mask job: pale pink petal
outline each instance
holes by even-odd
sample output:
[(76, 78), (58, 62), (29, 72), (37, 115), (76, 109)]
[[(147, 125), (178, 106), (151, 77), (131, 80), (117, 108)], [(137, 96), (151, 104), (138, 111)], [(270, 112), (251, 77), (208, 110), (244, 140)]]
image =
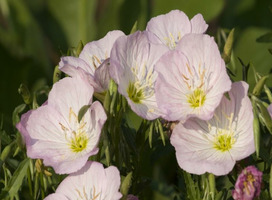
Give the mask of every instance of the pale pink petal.
[[(118, 39), (114, 45), (111, 53), (110, 64), (110, 75), (115, 81), (118, 85), (118, 90), (121, 94), (127, 98), (128, 102), (132, 109), (136, 113), (143, 118), (151, 120), (159, 117), (161, 112), (159, 111), (155, 97), (154, 85), (158, 74), (154, 70), (154, 65), (158, 60), (161, 56), (161, 55), (167, 51), (166, 47), (162, 45), (151, 44), (148, 39), (148, 35), (151, 33), (138, 31), (133, 34), (128, 36), (122, 36)], [(142, 96), (140, 101), (138, 102), (134, 100), (130, 97), (128, 88), (132, 85), (136, 89), (142, 92)]]
[(255, 151), (253, 135), (253, 115), (251, 103), (247, 96), (248, 86), (245, 82), (232, 83), (232, 88), (229, 93), (230, 100), (224, 96), (220, 104), (215, 110), (213, 118), (207, 121), (203, 121), (196, 118), (189, 118), (184, 124), (180, 123), (176, 125), (170, 138), (171, 144), (175, 147), (177, 160), (180, 167), (190, 173), (197, 174), (202, 174), (206, 172), (212, 173), (216, 175), (224, 175), (228, 173), (233, 169), (235, 162), (249, 156)]
[(192, 29), (191, 32), (194, 33), (203, 33), (207, 30), (208, 26), (205, 21), (202, 15), (200, 14), (198, 14), (194, 16), (191, 20), (191, 25)]
[(98, 88), (99, 86), (99, 90), (97, 88), (96, 93), (97, 92), (103, 92), (107, 90), (109, 85), (110, 79), (109, 69), (110, 65), (109, 63), (109, 59), (106, 59), (95, 72), (94, 76), (94, 80), (98, 87), (95, 87)]
[(161, 43), (167, 45), (170, 49), (174, 49), (179, 40), (186, 34), (191, 32), (191, 24), (186, 14), (181, 11), (177, 10), (174, 10), (164, 15), (160, 15), (151, 19), (147, 24), (146, 30), (155, 34), (159, 39)]
[(112, 47), (115, 42), (119, 37), (124, 35), (125, 34), (121, 31), (110, 31), (112, 32), (108, 32), (106, 36), (101, 39), (100, 40), (91, 42), (85, 45), (82, 51), (78, 57), (82, 59), (89, 65), (93, 72), (95, 72), (98, 68), (110, 55)]
[(83, 77), (78, 74), (78, 75), (73, 78), (67, 77), (54, 84), (54, 85), (48, 97), (48, 104), (54, 107), (67, 119), (69, 118), (70, 112), (70, 107), (76, 115), (77, 115), (82, 106), (91, 104), (92, 100), (93, 91), (93, 87), (89, 84), (86, 78), (87, 77)]
[(16, 126), (16, 127), (22, 135), (23, 137), (23, 139), (26, 144), (26, 145), (30, 145), (34, 144), (34, 142), (30, 137), (28, 131), (26, 129), (26, 125), (27, 127), (28, 120), (34, 110), (31, 110), (21, 116), (21, 120), (20, 121)]
[(82, 60), (82, 59), (70, 56), (65, 56), (67, 57), (62, 57), (60, 62), (59, 65), (59, 69), (70, 76), (72, 76), (72, 77), (77, 75), (78, 71), (77, 69), (80, 68), (84, 70), (86, 72), (91, 75), (94, 75), (94, 71), (86, 61)]
[(63, 180), (56, 190), (56, 194), (64, 195), (69, 199), (78, 199), (82, 196), (84, 196), (88, 199), (93, 199), (97, 195), (97, 199), (110, 200), (119, 200), (122, 196), (119, 191), (120, 183), (120, 174), (117, 168), (113, 166), (111, 166), (105, 169), (102, 164), (95, 162), (87, 162), (85, 166), (80, 170), (78, 172), (71, 174)]
[[(175, 51), (169, 52), (163, 56), (161, 58), (156, 65), (156, 70), (159, 74), (156, 84), (156, 97), (159, 108), (164, 111), (165, 115), (162, 116), (166, 119), (173, 121), (180, 120), (184, 121), (191, 117), (196, 117), (205, 120), (211, 119), (212, 116), (215, 109), (219, 104), (224, 93), (230, 90), (231, 82), (226, 72), (226, 68), (214, 39), (207, 35), (199, 34), (187, 34), (179, 42)], [(199, 105), (194, 102), (201, 102)], [(200, 98), (196, 94), (200, 94)]]
[[(102, 127), (106, 120), (106, 115), (101, 104), (97, 102), (92, 103), (92, 99), (93, 89), (85, 79), (78, 74), (78, 75), (72, 78), (65, 78), (56, 83), (55, 84), (49, 94), (49, 98), (46, 104), (22, 116), (22, 120), (17, 126), (22, 133), (26, 140), (27, 154), (29, 157), (43, 159), (45, 165), (53, 167), (56, 173), (63, 174), (75, 172), (84, 166), (90, 156), (97, 154), (98, 150), (97, 146), (101, 133)], [(79, 109), (86, 105), (90, 105), (90, 107), (80, 121), (78, 119)]]

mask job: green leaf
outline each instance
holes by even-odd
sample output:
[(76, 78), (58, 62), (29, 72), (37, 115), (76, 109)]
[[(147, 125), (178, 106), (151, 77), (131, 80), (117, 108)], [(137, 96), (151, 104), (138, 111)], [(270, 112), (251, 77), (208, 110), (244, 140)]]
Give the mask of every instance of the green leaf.
[(76, 54), (78, 58), (81, 52), (84, 47), (84, 45), (82, 41), (80, 39), (80, 43), (79, 41), (78, 45), (76, 49)]
[(188, 172), (183, 171), (183, 176), (185, 181), (187, 192), (188, 198), (191, 200), (197, 200), (196, 193), (197, 193), (194, 182), (192, 179), (191, 174), (187, 173)]
[(253, 90), (253, 95), (259, 96), (263, 88), (265, 83), (269, 76), (270, 75), (265, 75), (267, 76), (260, 77), (262, 78), (258, 81)]
[(61, 76), (62, 72), (60, 70), (58, 65), (57, 65), (54, 70), (53, 77), (53, 84), (60, 80), (61, 78)]
[(208, 175), (209, 185), (209, 190), (210, 194), (212, 197), (212, 199), (214, 199), (216, 191), (216, 189), (215, 176), (213, 174), (209, 173)]
[(128, 173), (127, 175), (122, 182), (120, 190), (124, 197), (122, 198), (126, 199), (127, 198), (123, 198), (127, 196), (128, 192), (132, 182), (132, 172)]
[(26, 106), (26, 104), (22, 104), (18, 106), (17, 106), (13, 112), (12, 117), (13, 126), (17, 126), (16, 125), (20, 120), (19, 114), (23, 112)]
[(78, 113), (78, 123), (80, 123), (80, 122), (90, 107), (92, 105), (85, 105), (81, 107)]
[(272, 41), (272, 32), (268, 32), (270, 33), (267, 33), (261, 36), (256, 39), (257, 42), (266, 43), (271, 43)]
[(227, 65), (229, 63), (231, 59), (231, 55), (232, 49), (234, 38), (234, 29), (232, 29), (229, 34), (225, 44), (222, 57), (224, 60)]
[(18, 90), (19, 93), (22, 97), (26, 105), (27, 103), (27, 105), (31, 104), (31, 95), (27, 87), (25, 86), (27, 85), (21, 84)]
[(165, 135), (164, 134), (162, 125), (159, 119), (158, 118), (157, 122), (160, 135), (164, 146), (165, 146)]
[(149, 145), (151, 149), (152, 147), (152, 143), (153, 131), (154, 123), (151, 123), (150, 125), (149, 132), (149, 136), (148, 134), (149, 140)]
[(29, 166), (30, 162), (30, 160), (31, 159), (27, 158), (26, 159), (22, 161), (14, 173), (8, 184), (8, 186), (1, 192), (0, 196), (1, 200), (6, 195), (8, 194), (11, 199), (17, 194), (22, 185), (22, 183), (24, 179), (27, 174), (27, 170)]
[(107, 90), (103, 103), (104, 108), (107, 113), (109, 113), (110, 105), (110, 92), (111, 91)]
[(270, 114), (269, 114), (267, 109), (263, 104), (263, 102), (259, 101), (258, 100), (257, 104), (260, 110), (262, 118), (266, 126), (270, 133), (271, 135), (272, 133), (272, 120)]
[(260, 127), (258, 115), (258, 111), (256, 103), (253, 96), (252, 100), (253, 110), (254, 115), (253, 126), (254, 137), (254, 141), (256, 152), (256, 156), (259, 157), (260, 149)]
[(136, 21), (133, 26), (130, 32), (130, 34), (131, 34), (135, 33), (138, 29), (138, 22)]
[(13, 142), (5, 147), (1, 153), (0, 160), (4, 162), (5, 162), (5, 161), (8, 157), (10, 154), (13, 147), (15, 143), (15, 141), (13, 141)]

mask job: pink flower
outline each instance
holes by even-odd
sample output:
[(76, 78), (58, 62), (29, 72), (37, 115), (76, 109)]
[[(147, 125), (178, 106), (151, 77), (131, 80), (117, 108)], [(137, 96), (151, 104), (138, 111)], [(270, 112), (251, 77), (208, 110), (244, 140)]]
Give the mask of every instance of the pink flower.
[[(95, 155), (98, 151), (97, 145), (100, 137), (102, 127), (106, 119), (106, 115), (102, 106), (99, 102), (92, 102), (93, 89), (88, 83), (86, 78), (82, 77), (78, 75), (72, 78), (68, 77), (61, 80), (55, 84), (49, 94), (47, 104), (44, 105), (35, 110), (32, 110), (21, 116), (21, 120), (16, 126), (25, 139), (27, 151), (27, 155), (31, 158), (36, 159), (43, 159), (45, 165), (53, 167), (56, 173), (65, 174), (74, 172), (82, 168), (85, 164), (90, 156)], [(78, 114), (80, 109), (85, 105), (89, 105), (90, 107), (80, 121), (78, 121)]]
[(238, 177), (237, 182), (236, 180), (235, 188), (232, 192), (232, 195), (235, 200), (252, 200), (257, 197), (259, 197), (261, 191), (262, 173), (262, 172), (258, 170), (255, 166), (248, 166), (248, 167), (244, 169)]
[(170, 51), (162, 56), (160, 60), (155, 64), (155, 69), (158, 73), (158, 77), (155, 86), (156, 97), (159, 108), (164, 112), (163, 118), (169, 121), (184, 121), (191, 117), (196, 117), (206, 121), (211, 118), (215, 109), (219, 104), (224, 93), (230, 90), (231, 86), (231, 82), (226, 72), (225, 64), (221, 57), (219, 50), (213, 38), (207, 35), (199, 34), (186, 34), (178, 44), (176, 50)]
[(63, 180), (57, 188), (56, 192), (46, 197), (45, 200), (66, 200), (73, 199), (100, 200), (119, 200), (122, 196), (119, 191), (120, 183), (120, 174), (117, 168), (113, 166), (111, 166), (105, 169), (102, 164), (96, 162), (92, 162), (88, 161), (82, 169), (75, 173), (71, 174)]
[(202, 15), (200, 14), (195, 15), (191, 20), (189, 20), (185, 13), (181, 11), (177, 10), (174, 10), (164, 15), (160, 15), (151, 19), (148, 23), (146, 29), (148, 31), (153, 33), (158, 37), (151, 41), (165, 45), (171, 50), (175, 49), (181, 38), (187, 34), (192, 33), (204, 33), (207, 29), (208, 26), (204, 20)]
[(203, 121), (197, 118), (189, 118), (184, 124), (180, 122), (174, 129), (170, 139), (172, 145), (175, 147), (177, 160), (180, 167), (186, 171), (193, 174), (203, 174), (206, 172), (212, 173), (218, 176), (228, 174), (233, 168), (237, 160), (240, 160), (249, 156), (255, 151), (253, 129), (253, 115), (251, 102), (247, 95), (248, 87), (247, 83), (241, 81), (232, 84), (232, 88), (229, 92), (230, 101), (227, 97), (223, 96), (221, 103), (216, 109), (213, 118), (207, 121)]
[(102, 93), (108, 89), (108, 85), (110, 80), (109, 71), (108, 66), (109, 68), (109, 61), (108, 59), (110, 55), (112, 47), (117, 38), (125, 34), (121, 31), (111, 31), (103, 38), (97, 41), (89, 42), (91, 43), (86, 44), (79, 56), (79, 58), (74, 57), (70, 56), (62, 57), (59, 65), (59, 69), (67, 74), (72, 77), (77, 74), (79, 70), (83, 70), (87, 75), (88, 73), (88, 78), (90, 83), (94, 88), (94, 92)]
[(127, 197), (127, 200), (138, 200), (138, 197), (131, 194), (130, 193)]
[(113, 47), (110, 58), (110, 75), (118, 85), (118, 89), (119, 93), (123, 95), (127, 100), (133, 111), (145, 119), (152, 120), (159, 117), (161, 113), (158, 108), (155, 96), (154, 85), (155, 81), (157, 77), (157, 73), (154, 70), (154, 66), (163, 53), (169, 50), (163, 45), (157, 45), (149, 43), (148, 37), (154, 37), (154, 35), (150, 33), (137, 31), (133, 34), (128, 36), (121, 36), (116, 42)]

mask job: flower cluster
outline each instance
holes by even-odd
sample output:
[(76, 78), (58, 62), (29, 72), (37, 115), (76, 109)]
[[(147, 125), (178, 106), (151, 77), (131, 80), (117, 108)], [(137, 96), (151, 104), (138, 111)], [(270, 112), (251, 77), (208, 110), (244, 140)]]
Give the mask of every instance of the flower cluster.
[[(26, 144), (28, 157), (36, 159), (43, 159), (44, 164), (53, 167), (56, 173), (63, 174), (70, 174), (59, 186), (55, 194), (50, 195), (46, 199), (120, 199), (122, 195), (118, 192), (120, 184), (120, 174), (116, 167), (112, 166), (106, 169), (98, 162), (87, 162), (89, 157), (99, 153), (98, 145), (102, 128), (107, 118), (106, 114), (100, 102), (92, 100), (94, 92), (104, 95), (112, 78), (118, 86), (118, 92), (125, 97), (132, 110), (146, 120), (153, 120), (160, 117), (168, 121), (178, 122), (170, 138), (171, 144), (175, 147), (177, 160), (180, 167), (189, 173), (198, 174), (208, 172), (218, 175), (229, 174), (236, 162), (250, 155), (255, 151), (253, 133), (253, 115), (251, 103), (247, 95), (248, 85), (244, 82), (232, 83), (226, 71), (225, 63), (213, 38), (204, 33), (208, 26), (200, 13), (190, 20), (182, 11), (174, 10), (167, 14), (152, 18), (148, 23), (145, 31), (139, 31), (127, 36), (121, 31), (111, 31), (102, 39), (86, 44), (78, 58), (70, 56), (62, 57), (58, 68), (69, 76), (54, 84), (47, 101), (42, 106), (23, 115), (17, 127), (23, 136)], [(129, 199), (138, 199), (134, 195), (128, 195)], [(87, 107), (87, 111), (82, 115), (82, 109)]]

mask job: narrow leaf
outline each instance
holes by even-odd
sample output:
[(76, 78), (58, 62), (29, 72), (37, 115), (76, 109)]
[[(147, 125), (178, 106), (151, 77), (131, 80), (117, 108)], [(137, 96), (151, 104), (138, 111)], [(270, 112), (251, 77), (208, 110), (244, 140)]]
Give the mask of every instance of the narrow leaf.
[(270, 75), (265, 75), (267, 76), (260, 77), (262, 78), (258, 81), (253, 90), (253, 95), (258, 96), (259, 96), (263, 88), (266, 81), (269, 76)]
[(23, 112), (26, 106), (26, 104), (22, 104), (18, 106), (17, 106), (13, 112), (12, 116), (13, 126), (17, 126), (16, 125), (20, 120), (19, 114)]
[(157, 122), (160, 134), (164, 147), (165, 145), (165, 138), (162, 126), (160, 121), (159, 120), (158, 118)]
[(90, 107), (90, 105), (86, 105), (82, 106), (78, 113), (78, 123), (80, 123), (80, 122)]
[(132, 182), (132, 172), (131, 172), (129, 173), (128, 173), (126, 177), (124, 179), (121, 185), (120, 192), (121, 190), (121, 192), (124, 196), (125, 198), (127, 195)]
[(272, 32), (268, 32), (270, 33), (267, 33), (263, 35), (256, 39), (257, 42), (264, 43), (268, 43), (272, 42)]
[(82, 41), (80, 41), (76, 49), (77, 58), (78, 57), (79, 57), (80, 54), (84, 46)]
[(253, 107), (254, 118), (253, 123), (254, 139), (255, 146), (256, 152), (256, 156), (259, 157), (260, 149), (260, 127), (259, 123), (258, 112), (255, 100), (253, 99), (252, 103)]
[(151, 149), (152, 147), (152, 141), (153, 131), (154, 123), (152, 123), (150, 124), (149, 135), (149, 145)]
[(27, 158), (26, 159), (22, 161), (14, 173), (8, 184), (7, 188), (4, 189), (1, 193), (1, 198), (2, 196), (3, 191), (9, 192), (8, 193), (9, 197), (12, 199), (17, 193), (21, 187), (22, 185), (23, 180), (27, 174), (28, 167), (29, 167), (30, 160), (31, 159)]
[(29, 90), (26, 85), (23, 84), (22, 83), (18, 89), (18, 92), (22, 97), (25, 103), (25, 104), (29, 105), (31, 102), (31, 95), (29, 91)]
[(212, 199), (214, 199), (216, 191), (216, 189), (215, 176), (213, 174), (209, 173), (208, 176), (209, 184), (209, 188), (210, 194), (212, 197)]
[(234, 38), (234, 29), (232, 29), (229, 34), (225, 44), (222, 57), (224, 60), (227, 65), (229, 63), (231, 59), (231, 55), (232, 49)]
[(57, 65), (54, 70), (53, 77), (53, 84), (60, 80), (61, 78), (61, 76), (62, 72), (60, 70), (58, 65)]
[(271, 135), (272, 133), (272, 120), (270, 114), (269, 114), (267, 109), (263, 104), (262, 102), (257, 102), (257, 104), (260, 110), (261, 114), (262, 117), (266, 126), (270, 133)]
[(130, 34), (132, 34), (138, 30), (138, 22), (136, 21), (133, 26), (130, 32)]

